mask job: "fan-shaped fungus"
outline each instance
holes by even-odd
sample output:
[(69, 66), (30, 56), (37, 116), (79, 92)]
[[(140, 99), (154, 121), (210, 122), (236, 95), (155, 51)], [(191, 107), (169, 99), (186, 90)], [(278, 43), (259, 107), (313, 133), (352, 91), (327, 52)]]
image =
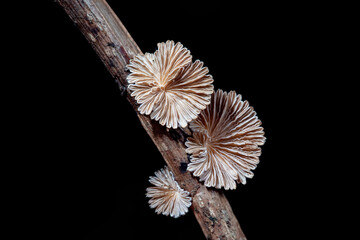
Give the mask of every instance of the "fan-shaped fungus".
[(191, 205), (191, 198), (188, 192), (180, 188), (178, 184), (175, 180), (172, 172), (167, 167), (163, 167), (165, 168), (155, 172), (155, 177), (150, 177), (148, 182), (153, 183), (154, 187), (150, 187), (146, 189), (146, 196), (150, 198), (149, 202), (150, 208), (155, 208), (155, 212), (158, 214), (169, 215), (172, 217), (176, 218), (188, 212), (188, 209)]
[(204, 181), (205, 186), (210, 187), (230, 189), (236, 189), (236, 181), (246, 184), (246, 178), (252, 178), (254, 174), (250, 171), (255, 169), (258, 163), (261, 152), (260, 146), (264, 144), (265, 140), (263, 128), (261, 126), (261, 121), (257, 118), (256, 113), (247, 101), (242, 101), (241, 96), (232, 91), (228, 93), (220, 90), (213, 94), (210, 105), (204, 110), (200, 114), (197, 119), (190, 123), (190, 127), (193, 131), (193, 137), (188, 138), (187, 142), (185, 143), (187, 147), (186, 152), (191, 154), (190, 163), (187, 169), (192, 172), (194, 176), (200, 176), (200, 181)]
[(157, 51), (153, 54), (148, 53), (136, 56), (127, 67), (131, 72), (127, 78), (131, 92), (131, 96), (135, 97), (136, 100), (139, 105), (138, 111), (142, 114), (150, 115), (151, 119), (159, 121), (161, 125), (165, 125), (169, 128), (186, 127), (187, 123), (196, 118), (201, 110), (205, 109), (210, 102), (210, 98), (213, 91), (213, 79), (211, 75), (208, 75), (208, 68), (204, 67), (202, 62), (198, 60), (192, 63), (192, 57), (189, 51), (180, 43), (175, 44), (172, 40), (165, 43), (159, 43)]

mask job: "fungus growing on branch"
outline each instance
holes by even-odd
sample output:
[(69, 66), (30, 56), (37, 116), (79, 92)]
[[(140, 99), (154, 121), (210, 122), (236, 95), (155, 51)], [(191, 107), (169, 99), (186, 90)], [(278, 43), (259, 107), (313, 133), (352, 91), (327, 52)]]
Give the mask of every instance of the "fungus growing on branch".
[(183, 47), (181, 43), (174, 43), (172, 40), (167, 42), (158, 44), (158, 49), (154, 54), (146, 53), (143, 55), (137, 55), (127, 66), (131, 73), (127, 78), (129, 85), (128, 87), (131, 91), (131, 96), (133, 96), (139, 105), (138, 111), (142, 114), (150, 115), (151, 119), (154, 119), (164, 126), (175, 129), (179, 126), (186, 127), (189, 122), (197, 117), (201, 110), (205, 109), (210, 102), (211, 94), (213, 93), (212, 76), (208, 74), (208, 70), (201, 61), (197, 60), (193, 63), (190, 51)]
[(210, 187), (229, 189), (236, 189), (236, 181), (246, 185), (246, 178), (253, 178), (253, 171), (259, 162), (259, 157), (261, 154), (260, 146), (265, 143), (264, 131), (261, 126), (261, 122), (256, 115), (256, 113), (247, 101), (242, 101), (241, 96), (232, 91), (228, 93), (218, 89), (212, 96), (211, 103), (206, 109), (201, 112), (197, 119), (190, 123), (190, 127), (193, 131), (193, 136), (188, 138), (185, 144), (187, 147), (186, 152), (191, 154), (188, 170), (195, 176), (200, 177), (200, 181), (204, 181), (205, 186)]
[(180, 188), (178, 184), (175, 180), (172, 172), (166, 167), (156, 172), (155, 173), (155, 177), (150, 177), (148, 182), (153, 183), (154, 187), (150, 187), (146, 189), (146, 197), (152, 198), (148, 201), (151, 208), (155, 208), (155, 212), (158, 214), (169, 215), (172, 217), (177, 218), (182, 215), (188, 212), (188, 209), (191, 205), (191, 198), (188, 192)]

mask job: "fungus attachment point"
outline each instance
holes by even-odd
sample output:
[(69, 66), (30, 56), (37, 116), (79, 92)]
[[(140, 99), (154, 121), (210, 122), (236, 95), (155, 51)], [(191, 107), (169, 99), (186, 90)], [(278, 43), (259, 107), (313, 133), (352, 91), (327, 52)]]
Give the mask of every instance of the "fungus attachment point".
[(208, 68), (204, 67), (202, 62), (197, 60), (192, 64), (192, 57), (189, 50), (185, 49), (182, 44), (171, 41), (158, 44), (158, 50), (153, 54), (147, 53), (143, 55), (139, 55), (132, 59), (127, 67), (132, 73), (128, 75), (127, 79), (131, 93), (139, 105), (138, 111), (142, 114), (150, 115), (151, 118), (159, 122), (160, 124), (169, 128), (186, 127), (187, 123), (196, 118), (201, 110), (205, 109), (210, 102), (211, 94), (213, 93), (212, 76), (208, 74)]
[(257, 118), (256, 113), (247, 101), (242, 101), (241, 96), (232, 91), (228, 93), (219, 89), (212, 97), (210, 105), (200, 113), (199, 117), (190, 123), (190, 127), (193, 131), (193, 136), (188, 138), (185, 144), (187, 147), (186, 152), (191, 155), (188, 169), (195, 176), (200, 177), (200, 181), (204, 181), (205, 186), (210, 187), (229, 189), (236, 189), (236, 181), (246, 185), (246, 178), (252, 178), (253, 174), (250, 170), (254, 170), (259, 162), (259, 157), (261, 154), (260, 146), (265, 143), (264, 131), (261, 125), (261, 121)]
[(155, 177), (150, 177), (148, 182), (153, 183), (154, 187), (150, 187), (146, 189), (146, 197), (150, 197), (149, 203), (151, 208), (155, 208), (155, 212), (158, 214), (169, 215), (172, 217), (177, 218), (182, 215), (188, 212), (188, 209), (191, 205), (191, 198), (188, 192), (180, 188), (179, 184), (175, 180), (172, 172), (166, 167), (156, 172), (155, 173)]

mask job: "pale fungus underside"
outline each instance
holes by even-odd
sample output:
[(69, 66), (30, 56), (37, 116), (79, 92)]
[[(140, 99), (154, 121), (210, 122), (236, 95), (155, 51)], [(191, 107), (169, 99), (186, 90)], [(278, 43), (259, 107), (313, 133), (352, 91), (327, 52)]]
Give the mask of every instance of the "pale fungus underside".
[(197, 60), (192, 63), (192, 57), (189, 50), (185, 49), (182, 44), (171, 41), (158, 44), (158, 49), (154, 54), (148, 53), (136, 56), (127, 67), (131, 72), (127, 78), (131, 92), (131, 96), (133, 96), (139, 105), (138, 111), (142, 114), (150, 115), (151, 119), (154, 119), (164, 126), (168, 128), (186, 127), (189, 122), (197, 117), (201, 110), (205, 109), (210, 102), (211, 94), (213, 93), (212, 76), (208, 74), (208, 70), (201, 61)]
[(200, 177), (200, 181), (204, 181), (205, 186), (210, 187), (229, 189), (236, 189), (236, 182), (240, 182), (246, 185), (246, 178), (253, 178), (253, 171), (259, 162), (259, 157), (261, 153), (260, 146), (264, 144), (265, 140), (263, 128), (261, 126), (261, 122), (256, 115), (256, 113), (247, 101), (242, 101), (241, 96), (232, 91), (228, 93), (218, 89), (212, 97), (211, 103), (206, 109), (201, 112), (197, 119), (190, 123), (190, 127), (193, 131), (193, 136), (188, 138), (185, 144), (187, 147), (186, 152), (191, 155), (188, 171), (192, 172), (194, 176)]
[(150, 207), (155, 209), (155, 213), (162, 214), (167, 216), (169, 215), (172, 217), (176, 218), (188, 212), (188, 209), (191, 205), (191, 198), (188, 191), (183, 190), (175, 180), (172, 172), (165, 166), (164, 168), (154, 173), (156, 175), (149, 178), (149, 182), (155, 186), (146, 189), (146, 196), (150, 198), (149, 203)]

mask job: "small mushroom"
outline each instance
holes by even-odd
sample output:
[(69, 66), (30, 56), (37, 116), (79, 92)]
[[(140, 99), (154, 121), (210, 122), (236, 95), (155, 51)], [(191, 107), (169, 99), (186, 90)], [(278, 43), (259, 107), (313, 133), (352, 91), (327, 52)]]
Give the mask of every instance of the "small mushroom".
[(149, 182), (155, 186), (146, 189), (146, 197), (152, 198), (148, 201), (151, 208), (155, 208), (155, 212), (158, 214), (169, 215), (172, 217), (177, 218), (182, 215), (188, 212), (188, 208), (191, 206), (191, 202), (192, 198), (189, 196), (189, 192), (183, 190), (175, 180), (172, 172), (171, 172), (166, 165), (164, 168), (156, 172), (155, 173), (155, 177), (149, 177)]
[(167, 42), (158, 44), (158, 50), (153, 54), (147, 53), (137, 56), (132, 59), (127, 67), (131, 72), (127, 78), (129, 85), (128, 87), (131, 91), (131, 96), (133, 96), (139, 105), (138, 111), (142, 114), (150, 115), (151, 119), (154, 119), (164, 126), (176, 129), (178, 126), (185, 127), (189, 122), (197, 117), (201, 110), (205, 109), (210, 102), (211, 94), (213, 93), (212, 76), (208, 74), (208, 68), (204, 67), (204, 63), (198, 60), (192, 63), (192, 57), (189, 51), (180, 43), (175, 44), (172, 40)]
[(211, 103), (206, 109), (201, 112), (197, 119), (190, 123), (190, 127), (193, 131), (193, 136), (188, 138), (185, 144), (187, 147), (186, 152), (191, 155), (188, 169), (195, 176), (200, 177), (200, 181), (204, 181), (205, 186), (210, 187), (229, 189), (236, 189), (236, 181), (246, 185), (246, 178), (252, 178), (253, 174), (250, 170), (254, 170), (259, 162), (259, 157), (261, 154), (260, 146), (265, 143), (264, 131), (261, 126), (261, 122), (256, 115), (256, 113), (247, 101), (242, 101), (241, 96), (232, 91), (228, 93), (218, 89), (212, 96)]

